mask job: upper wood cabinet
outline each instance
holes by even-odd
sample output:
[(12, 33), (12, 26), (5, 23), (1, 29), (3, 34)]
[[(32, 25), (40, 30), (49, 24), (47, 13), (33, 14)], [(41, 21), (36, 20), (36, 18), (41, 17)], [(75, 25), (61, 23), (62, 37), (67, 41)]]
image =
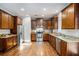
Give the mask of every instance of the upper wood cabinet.
[(69, 6), (65, 8), (62, 12), (62, 29), (74, 29), (75, 27), (75, 21), (74, 8), (74, 4), (70, 4)]
[(56, 16), (55, 15), (52, 19), (52, 25), (53, 29), (58, 29), (58, 17)]
[(44, 27), (47, 29), (51, 29), (52, 27), (52, 23), (50, 19), (49, 20), (45, 20), (44, 23)]
[(46, 29), (47, 29), (47, 25), (46, 20), (43, 20), (43, 28)]
[(13, 25), (14, 25), (13, 21), (13, 17), (7, 13), (0, 10), (0, 28), (5, 29), (13, 29)]
[(8, 18), (8, 25), (10, 29), (13, 29), (14, 24), (14, 20), (13, 16), (9, 15)]
[(31, 20), (31, 29), (36, 29), (36, 20)]
[(2, 21), (1, 26), (1, 28), (8, 28), (9, 27), (8, 24), (8, 14), (7, 14), (3, 12), (2, 11), (2, 16), (1, 23)]

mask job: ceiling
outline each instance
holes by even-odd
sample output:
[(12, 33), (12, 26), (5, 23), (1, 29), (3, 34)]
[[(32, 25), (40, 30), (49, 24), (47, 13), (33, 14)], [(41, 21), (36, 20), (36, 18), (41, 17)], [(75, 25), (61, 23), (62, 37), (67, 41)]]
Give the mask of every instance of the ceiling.
[(19, 16), (19, 17), (23, 18), (27, 16), (31, 16), (32, 19), (41, 17), (44, 18), (49, 18), (58, 13), (69, 4), (67, 3), (0, 3), (0, 9), (1, 9), (8, 12), (9, 13), (15, 16)]

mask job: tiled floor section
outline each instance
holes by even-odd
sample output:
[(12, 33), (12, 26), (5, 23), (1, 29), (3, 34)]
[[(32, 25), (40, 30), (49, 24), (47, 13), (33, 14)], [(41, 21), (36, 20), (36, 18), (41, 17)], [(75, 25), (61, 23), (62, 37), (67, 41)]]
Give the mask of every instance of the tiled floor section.
[(24, 43), (18, 47), (13, 48), (10, 50), (4, 53), (0, 53), (0, 55), (5, 56), (57, 56), (57, 53), (56, 52), (51, 46), (48, 42), (38, 42), (40, 43), (36, 42), (31, 42), (33, 43)]

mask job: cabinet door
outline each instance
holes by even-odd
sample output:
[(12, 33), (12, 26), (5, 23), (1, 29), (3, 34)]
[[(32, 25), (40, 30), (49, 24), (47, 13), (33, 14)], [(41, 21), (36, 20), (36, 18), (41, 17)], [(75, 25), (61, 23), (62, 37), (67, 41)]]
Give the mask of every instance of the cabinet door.
[(36, 34), (31, 34), (31, 41), (36, 41)]
[(62, 40), (60, 46), (61, 44), (60, 48), (61, 46), (61, 54), (62, 56), (66, 56), (67, 54), (67, 43), (66, 42)]
[(67, 10), (67, 9), (63, 11), (62, 14), (62, 28), (64, 29), (69, 27), (66, 25), (68, 25), (67, 21), (70, 21), (68, 19)]
[(74, 29), (75, 28), (75, 24), (74, 11), (74, 4), (72, 4), (69, 6), (64, 10), (63, 9), (62, 16), (62, 28), (65, 29)]
[(43, 27), (45, 30), (47, 26), (46, 25), (46, 20), (43, 20)]
[(51, 20), (47, 20), (47, 29), (51, 29), (52, 25), (51, 27)]
[(52, 44), (54, 48), (55, 50), (56, 48), (56, 37), (52, 36)]
[(14, 47), (16, 44), (17, 46), (17, 36), (13, 36), (13, 39), (12, 37), (13, 42), (12, 42)]
[(12, 37), (8, 38), (6, 38), (6, 49), (9, 49), (13, 46), (12, 41)]
[(0, 51), (4, 50), (3, 49), (3, 41), (1, 40), (4, 40), (0, 38)]
[(8, 27), (11, 28), (11, 17), (12, 16), (8, 15)]
[(36, 20), (32, 20), (31, 23), (31, 25), (32, 29), (36, 29), (36, 24), (37, 24)]
[(52, 20), (52, 25), (53, 29), (58, 29), (58, 16), (54, 16)]
[(49, 39), (49, 38), (48, 34), (43, 34), (43, 41), (48, 41)]
[(68, 25), (69, 28), (73, 28), (74, 30), (75, 26), (75, 22), (74, 13), (74, 4), (72, 4), (71, 6), (70, 4), (70, 8), (69, 6), (67, 13), (68, 11), (68, 17), (69, 21), (67, 21)]
[(11, 16), (11, 29), (15, 28), (14, 27), (14, 18), (15, 17)]
[(13, 23), (14, 25), (13, 18), (10, 14), (8, 17), (9, 18), (8, 21), (8, 27), (11, 29), (13, 29)]
[(3, 12), (2, 13), (2, 28), (8, 28), (8, 14), (7, 14)]

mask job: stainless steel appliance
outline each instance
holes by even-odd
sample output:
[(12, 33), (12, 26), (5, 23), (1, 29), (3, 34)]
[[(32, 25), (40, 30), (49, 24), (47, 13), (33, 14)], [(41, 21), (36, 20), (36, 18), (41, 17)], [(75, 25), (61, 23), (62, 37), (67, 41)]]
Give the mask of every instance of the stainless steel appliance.
[(22, 25), (17, 25), (17, 36), (18, 40), (18, 44), (19, 46), (21, 42), (22, 44)]
[(36, 41), (38, 42), (42, 42), (43, 40), (43, 28), (41, 27), (42, 28), (37, 28), (36, 31)]

